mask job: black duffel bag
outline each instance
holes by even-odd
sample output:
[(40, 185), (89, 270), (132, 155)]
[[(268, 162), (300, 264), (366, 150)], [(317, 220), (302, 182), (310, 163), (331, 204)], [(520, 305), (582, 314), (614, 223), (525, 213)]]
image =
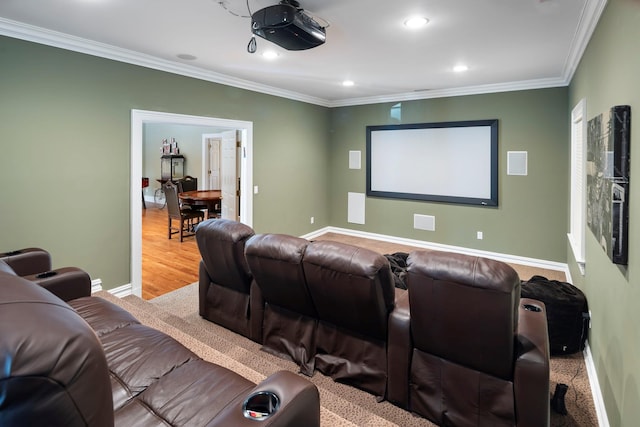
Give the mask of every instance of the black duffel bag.
[(545, 277), (536, 275), (531, 277), (528, 281), (521, 281), (521, 297), (535, 299), (545, 303), (547, 316), (550, 347), (550, 353), (554, 355), (571, 354), (583, 350), (587, 336), (589, 324), (589, 318), (587, 301), (584, 293), (574, 286), (568, 283), (555, 280), (550, 280)]

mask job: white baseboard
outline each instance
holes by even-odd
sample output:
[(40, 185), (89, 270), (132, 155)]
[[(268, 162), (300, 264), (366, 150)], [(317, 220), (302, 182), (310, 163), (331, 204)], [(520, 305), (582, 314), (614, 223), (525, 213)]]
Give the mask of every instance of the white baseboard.
[(377, 240), (409, 246), (412, 246), (426, 249), (452, 252), (475, 256), (479, 256), (496, 260), (524, 265), (551, 270), (564, 272), (569, 278), (569, 270), (567, 264), (553, 261), (537, 259), (473, 249), (424, 241), (361, 231), (328, 226), (300, 237), (308, 239), (312, 239), (326, 233), (334, 233)]
[(91, 282), (91, 292), (92, 294), (98, 292), (102, 290), (102, 282), (100, 278), (96, 279), (93, 279)]
[[(108, 292), (117, 297), (122, 298), (132, 294), (132, 284), (126, 284), (116, 288), (110, 289), (109, 288)], [(102, 280), (99, 278), (91, 280), (91, 293), (93, 294), (103, 290), (102, 285)]]
[(107, 291), (118, 298), (122, 298), (127, 296), (132, 295), (132, 286), (130, 283), (111, 289)]
[(311, 240), (326, 233), (331, 232), (337, 228), (333, 227), (329, 227), (329, 226), (317, 230), (299, 237), (309, 240)]
[(598, 379), (594, 361), (593, 359), (588, 341), (585, 341), (585, 348), (583, 352), (587, 373), (594, 402), (598, 423), (600, 427), (610, 427), (605, 405)]

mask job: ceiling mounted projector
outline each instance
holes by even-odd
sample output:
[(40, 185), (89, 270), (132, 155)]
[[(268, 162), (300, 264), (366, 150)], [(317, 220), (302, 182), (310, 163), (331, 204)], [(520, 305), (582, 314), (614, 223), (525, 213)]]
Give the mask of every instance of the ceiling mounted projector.
[(294, 0), (282, 0), (278, 5), (270, 6), (257, 11), (252, 14), (252, 33), (278, 45), (287, 50), (304, 50), (319, 46), (325, 42), (326, 38), (325, 28), (317, 22), (299, 6), (298, 2)]

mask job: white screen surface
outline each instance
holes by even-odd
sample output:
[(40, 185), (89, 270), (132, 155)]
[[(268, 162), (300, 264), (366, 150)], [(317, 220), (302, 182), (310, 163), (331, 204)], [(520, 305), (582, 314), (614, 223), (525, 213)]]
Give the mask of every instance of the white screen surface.
[(482, 122), (457, 122), (450, 126), (439, 124), (368, 127), (367, 150), (367, 195), (374, 196), (443, 201), (487, 205), (497, 205), (497, 121)]

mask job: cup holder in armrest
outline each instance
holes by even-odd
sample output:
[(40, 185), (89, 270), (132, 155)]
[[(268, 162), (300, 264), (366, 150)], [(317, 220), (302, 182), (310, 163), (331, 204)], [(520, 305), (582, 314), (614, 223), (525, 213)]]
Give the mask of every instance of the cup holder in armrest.
[(58, 272), (54, 271), (48, 271), (46, 272), (40, 273), (35, 276), (38, 279), (42, 279), (52, 277), (58, 274)]
[(242, 407), (243, 415), (247, 418), (254, 420), (263, 420), (268, 418), (278, 410), (280, 403), (278, 396), (274, 393), (269, 391), (259, 391), (250, 395), (244, 402)]
[(525, 310), (530, 311), (536, 312), (540, 312), (543, 310), (538, 306), (530, 304), (524, 304), (523, 307)]

